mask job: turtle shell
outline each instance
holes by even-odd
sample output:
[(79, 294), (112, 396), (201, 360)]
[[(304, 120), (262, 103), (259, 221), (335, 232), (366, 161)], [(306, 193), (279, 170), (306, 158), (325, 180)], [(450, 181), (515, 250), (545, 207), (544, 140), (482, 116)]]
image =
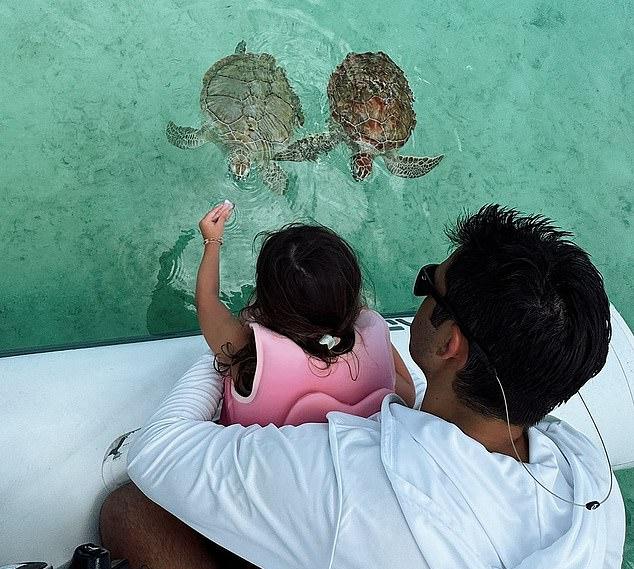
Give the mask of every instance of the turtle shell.
[(274, 57), (268, 54), (237, 53), (217, 61), (205, 74), (200, 98), (201, 110), (208, 117), (211, 124), (221, 140), (229, 146), (243, 146), (253, 153), (269, 156), (287, 145), (295, 128), (304, 123), (299, 99), (292, 89), (283, 69), (277, 66)]
[(358, 54), (350, 52), (332, 74), (327, 89), (332, 117), (339, 124), (350, 139), (366, 149), (381, 153), (398, 149), (405, 144), (416, 124), (416, 119), (413, 107), (413, 95), (403, 71), (383, 52), (369, 52)]

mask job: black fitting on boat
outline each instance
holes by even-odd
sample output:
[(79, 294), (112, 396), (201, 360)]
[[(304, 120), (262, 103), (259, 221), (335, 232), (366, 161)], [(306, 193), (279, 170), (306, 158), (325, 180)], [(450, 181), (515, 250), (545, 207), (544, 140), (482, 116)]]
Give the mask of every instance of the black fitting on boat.
[(110, 553), (106, 548), (90, 543), (78, 546), (75, 550), (69, 569), (129, 569), (129, 564), (127, 560), (123, 559), (118, 559), (111, 562)]

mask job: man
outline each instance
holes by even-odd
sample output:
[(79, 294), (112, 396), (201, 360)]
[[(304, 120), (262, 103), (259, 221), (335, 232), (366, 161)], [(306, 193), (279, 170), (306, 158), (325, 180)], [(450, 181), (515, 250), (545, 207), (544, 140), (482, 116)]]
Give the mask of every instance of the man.
[(210, 372), (211, 356), (204, 357), (176, 386), (136, 440), (129, 453), (129, 475), (151, 502), (130, 485), (110, 496), (102, 511), (103, 542), (117, 556), (128, 556), (135, 567), (144, 564), (151, 569), (183, 567), (235, 567), (235, 559), (222, 561), (207, 539), (263, 568), (365, 568), (372, 567), (465, 568), (620, 568), (625, 529), (623, 504), (616, 483), (605, 500), (613, 480), (605, 455), (571, 427), (545, 415), (572, 396), (605, 364), (610, 336), (609, 307), (602, 279), (585, 252), (568, 240), (569, 235), (539, 216), (525, 217), (499, 206), (486, 206), (448, 233), (456, 249), (444, 263), (422, 267), (415, 284), (415, 293), (426, 296), (411, 327), (410, 353), (429, 381), (420, 411), (408, 408), (395, 395), (385, 398), (381, 412), (369, 419), (331, 412), (327, 424), (309, 424), (298, 427), (223, 427), (211, 422), (220, 400), (222, 381)]

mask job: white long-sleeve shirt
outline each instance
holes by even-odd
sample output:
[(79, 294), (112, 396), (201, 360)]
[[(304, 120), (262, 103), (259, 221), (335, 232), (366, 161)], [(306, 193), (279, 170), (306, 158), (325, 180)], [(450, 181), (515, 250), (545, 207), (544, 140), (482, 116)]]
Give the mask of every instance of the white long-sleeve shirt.
[[(381, 412), (368, 419), (337, 413), (328, 414), (328, 424), (308, 424), (297, 427), (221, 426), (212, 422), (222, 397), (222, 380), (213, 372), (211, 355), (205, 355), (184, 375), (136, 439), (128, 454), (128, 475), (147, 496), (206, 537), (264, 569), (401, 567), (478, 569), (483, 567), (620, 569), (625, 528), (624, 508), (616, 482), (610, 499), (594, 512), (564, 503), (538, 487), (515, 459), (489, 451), (450, 423), (432, 415), (404, 407), (396, 396), (385, 397)], [(530, 470), (545, 486), (579, 503), (602, 498), (610, 482), (605, 459), (584, 436), (562, 422), (550, 418), (529, 430)]]

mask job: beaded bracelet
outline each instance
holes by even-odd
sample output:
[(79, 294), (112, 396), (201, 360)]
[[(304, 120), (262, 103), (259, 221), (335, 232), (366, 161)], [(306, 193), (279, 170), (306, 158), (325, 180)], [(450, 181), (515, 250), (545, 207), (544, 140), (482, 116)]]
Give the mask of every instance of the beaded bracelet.
[(223, 246), (223, 238), (212, 237), (210, 238), (206, 238), (202, 241), (205, 246), (211, 243), (216, 243), (221, 246), (222, 244)]

